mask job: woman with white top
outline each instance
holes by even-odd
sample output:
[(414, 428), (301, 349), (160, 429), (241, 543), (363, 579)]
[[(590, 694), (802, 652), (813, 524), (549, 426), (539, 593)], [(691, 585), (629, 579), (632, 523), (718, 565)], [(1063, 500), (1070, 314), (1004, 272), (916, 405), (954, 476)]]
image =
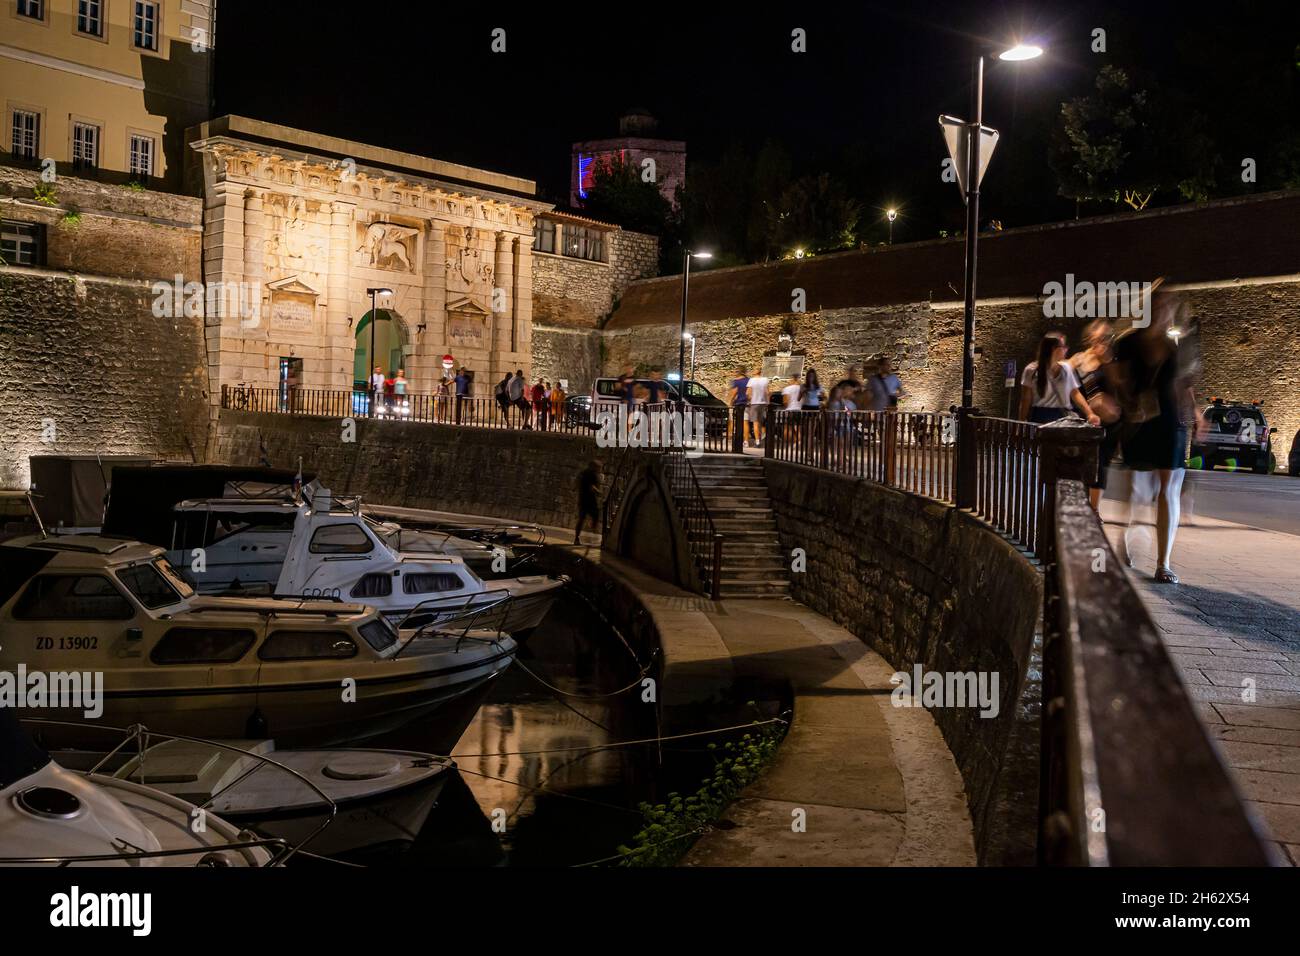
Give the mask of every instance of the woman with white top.
[(1065, 417), (1075, 408), (1092, 425), (1098, 425), (1100, 421), (1083, 396), (1078, 377), (1071, 365), (1066, 362), (1067, 344), (1063, 332), (1048, 332), (1040, 341), (1037, 360), (1029, 363), (1025, 368), (1021, 383), (1020, 418), (1039, 424), (1044, 424)]

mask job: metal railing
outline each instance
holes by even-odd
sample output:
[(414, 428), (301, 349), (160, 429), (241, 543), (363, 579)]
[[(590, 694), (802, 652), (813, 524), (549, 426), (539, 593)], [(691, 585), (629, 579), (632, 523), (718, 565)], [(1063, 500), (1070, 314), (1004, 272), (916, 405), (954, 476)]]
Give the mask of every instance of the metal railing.
[(768, 407), (766, 445), (769, 458), (821, 468), (947, 502), (954, 501), (956, 420), (952, 413), (806, 410), (794, 411)]
[(551, 432), (591, 433), (592, 425), (561, 410), (558, 414), (550, 404), (538, 407), (522, 402), (504, 404), (491, 397), (457, 396), (431, 394), (375, 395), (365, 390), (332, 390), (297, 387), (288, 390), (272, 387), (224, 384), (221, 393), (221, 408), (242, 411), (341, 418), (350, 417), (486, 428), (517, 428)]
[(1273, 861), (1256, 825), (1201, 723), (1194, 704), (1150, 614), (1110, 546), (1081, 481), (1061, 479), (1051, 486), (1050, 546), (1046, 548), (1043, 665), (1039, 862), (1046, 864), (1102, 866), (1265, 866)]
[(975, 473), (973, 477), (975, 492), (972, 511), (1031, 553), (1039, 550), (1040, 517), (1044, 498), (1040, 457), (1039, 426), (1028, 422), (972, 415), (970, 421), (973, 429)]
[(714, 600), (719, 600), (724, 536), (717, 531), (689, 457), (682, 448), (670, 449), (664, 456), (665, 470), (692, 557), (704, 591)]

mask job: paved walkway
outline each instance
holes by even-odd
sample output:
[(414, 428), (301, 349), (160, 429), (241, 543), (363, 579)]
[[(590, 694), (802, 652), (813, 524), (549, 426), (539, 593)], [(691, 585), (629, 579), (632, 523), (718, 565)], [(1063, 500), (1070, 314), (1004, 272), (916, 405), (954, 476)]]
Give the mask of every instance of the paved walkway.
[[(849, 632), (800, 604), (785, 600), (760, 599), (713, 601), (677, 588), (593, 547), (574, 549), (632, 587), (655, 620), (662, 639), (664, 668), (660, 702), (666, 710), (706, 701), (723, 688), (748, 678), (790, 681), (793, 692), (793, 722), (771, 766), (732, 805), (725, 818), (732, 826), (712, 830), (701, 838), (683, 861), (687, 866), (959, 866), (976, 864), (972, 827), (961, 776), (941, 734), (927, 710), (891, 706), (893, 668)], [(794, 809), (805, 810), (806, 830), (796, 833), (792, 826)]]
[[(1132, 575), (1185, 678), (1210, 733), (1218, 743), (1246, 799), (1262, 819), (1284, 860), (1300, 866), (1300, 537), (1207, 518), (1194, 517), (1180, 529), (1175, 543), (1174, 567), (1182, 582), (1177, 586), (1157, 585), (1151, 579), (1154, 563), (1154, 528), (1141, 525), (1131, 536), (1135, 566)], [(1119, 541), (1120, 527), (1107, 524), (1112, 543)], [(1107, 501), (1102, 516), (1113, 519), (1117, 515)]]

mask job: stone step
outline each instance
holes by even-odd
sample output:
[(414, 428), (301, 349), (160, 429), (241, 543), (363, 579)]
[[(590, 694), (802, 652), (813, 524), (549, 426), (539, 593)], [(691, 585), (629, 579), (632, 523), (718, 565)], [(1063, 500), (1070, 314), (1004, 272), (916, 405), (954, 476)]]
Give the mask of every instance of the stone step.
[[(779, 539), (775, 529), (722, 531), (722, 529), (718, 529), (724, 536), (724, 547), (727, 543), (734, 542), (743, 543), (747, 548), (767, 544), (775, 549), (779, 549)], [(693, 532), (689, 535), (691, 540), (707, 537), (707, 532)]]
[(775, 575), (784, 574), (787, 570), (787, 565), (783, 557), (766, 553), (750, 554), (727, 549), (724, 542), (723, 566), (724, 574), (731, 569), (738, 571), (766, 571)]
[(765, 520), (761, 518), (732, 518), (713, 516), (713, 526), (719, 532), (729, 537), (738, 534), (752, 532), (762, 532), (770, 536), (776, 537), (777, 529), (775, 519), (770, 517)]
[(785, 582), (784, 576), (778, 572), (761, 569), (728, 569), (725, 564), (721, 576), (721, 580), (724, 584), (731, 583), (770, 583), (774, 584)]
[(773, 513), (770, 507), (755, 507), (709, 501), (707, 502), (710, 514), (716, 523), (719, 519), (738, 520), (748, 520), (762, 522), (774, 521)]
[(719, 592), (720, 599), (747, 599), (760, 598), (789, 599), (788, 588), (765, 585), (724, 584), (720, 583)]

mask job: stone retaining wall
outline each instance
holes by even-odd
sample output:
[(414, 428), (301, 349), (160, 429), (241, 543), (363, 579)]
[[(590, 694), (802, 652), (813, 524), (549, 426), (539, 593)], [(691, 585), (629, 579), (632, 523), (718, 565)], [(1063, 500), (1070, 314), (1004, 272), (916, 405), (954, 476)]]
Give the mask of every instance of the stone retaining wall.
[(965, 781), (981, 863), (1033, 863), (1037, 813), (1037, 728), (1034, 641), (1043, 603), (1041, 574), (1004, 539), (972, 516), (936, 502), (859, 480), (796, 465), (767, 461), (763, 463), (783, 549), (804, 548), (808, 570), (791, 574), (791, 596), (853, 632), (900, 671), (911, 673), (918, 662), (925, 671), (998, 673), (1000, 700), (997, 717), (982, 718), (977, 708), (939, 708), (932, 711)]
[(589, 436), (506, 429), (476, 429), (418, 423), (356, 420), (355, 442), (344, 442), (340, 419), (243, 412), (222, 409), (210, 449), (210, 462), (257, 466), (264, 457), (275, 467), (296, 468), (300, 456), (305, 470), (316, 472), (323, 483), (337, 493), (355, 493), (372, 503), (500, 517), (570, 528), (577, 524), (577, 476), (591, 459), (601, 460), (608, 477), (616, 449), (600, 449)]

